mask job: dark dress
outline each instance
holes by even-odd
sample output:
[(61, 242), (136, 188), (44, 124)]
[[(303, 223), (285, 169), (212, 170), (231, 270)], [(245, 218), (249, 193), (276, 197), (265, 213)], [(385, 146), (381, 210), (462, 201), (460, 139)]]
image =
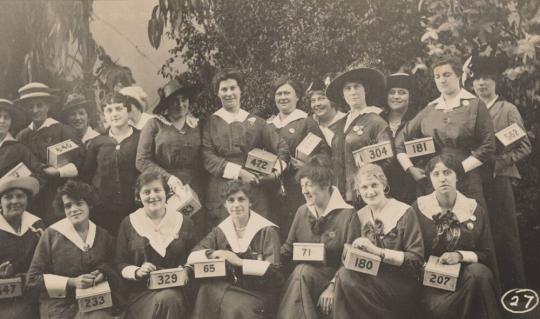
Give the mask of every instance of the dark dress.
[(42, 170), (46, 165), (38, 160), (38, 159), (30, 150), (27, 146), (18, 141), (10, 135), (7, 135), (3, 141), (0, 141), (0, 177), (2, 177), (21, 162), (32, 172), (32, 176), (36, 177), (39, 181), (41, 186), (44, 184), (46, 180)]
[[(357, 318), (378, 318), (382, 319), (401, 318), (417, 318), (413, 315), (416, 311), (421, 288), (418, 282), (418, 278), (423, 262), (424, 245), (420, 228), (415, 212), (407, 205), (391, 198), (388, 203), (379, 214), (380, 218), (374, 220), (369, 207), (365, 206), (356, 214), (362, 229), (362, 236), (371, 240), (374, 245), (387, 249), (385, 257), (381, 264), (376, 276), (353, 271), (342, 266), (336, 276), (334, 318), (338, 319)], [(383, 223), (383, 229), (376, 230), (375, 226), (379, 220)]]
[(318, 299), (334, 277), (340, 265), (344, 244), (360, 236), (360, 226), (353, 207), (346, 204), (335, 186), (326, 210), (321, 217), (317, 218), (311, 208), (304, 204), (297, 211), (287, 239), (281, 248), (282, 257), (287, 266), (293, 262), (293, 243), (323, 243), (325, 248), (325, 259), (324, 263), (294, 262), (294, 269), (286, 282), (279, 307), (277, 318), (282, 319), (312, 319), (319, 318), (319, 312), (317, 308)]
[(194, 249), (189, 259), (190, 263), (207, 260), (207, 256), (214, 250), (228, 250), (233, 252), (243, 259), (243, 266), (239, 268), (228, 264), (226, 277), (200, 279), (200, 285), (192, 318), (218, 319), (228, 319), (247, 318), (254, 319), (273, 318), (277, 304), (280, 290), (283, 283), (283, 278), (280, 271), (279, 238), (279, 233), (275, 225), (263, 217), (251, 211), (249, 220), (242, 238), (238, 238), (231, 217), (227, 218), (210, 232)]
[(339, 124), (339, 120), (340, 120), (347, 115), (341, 111), (337, 111), (337, 112), (332, 120), (326, 126), (322, 125), (321, 124), (318, 118), (314, 115), (313, 114), (313, 118), (317, 123), (327, 143), (327, 145), (332, 146), (332, 141), (335, 134), (338, 129)]
[(111, 309), (97, 310), (86, 313), (79, 313), (78, 304), (75, 298), (75, 290), (66, 288), (67, 280), (97, 270), (104, 273), (113, 293), (113, 302), (117, 302), (115, 295), (118, 290), (118, 276), (112, 265), (114, 241), (107, 231), (91, 222), (86, 242), (82, 240), (69, 220), (63, 219), (46, 229), (37, 246), (27, 276), (27, 286), (35, 298), (39, 296), (40, 304), (40, 315), (42, 319), (99, 318), (112, 318)]
[[(431, 255), (440, 256), (445, 252), (460, 251), (464, 257), (455, 292), (424, 286), (422, 300), (426, 314), (431, 318), (441, 319), (446, 318), (450, 319), (483, 318), (496, 319), (501, 318), (500, 307), (498, 300), (499, 292), (497, 285), (497, 268), (489, 223), (487, 216), (483, 208), (474, 201), (459, 193), (452, 212), (448, 212), (443, 215), (434, 193), (420, 197), (412, 206), (416, 213), (421, 227), (425, 245), (425, 255), (426, 261)], [(441, 229), (441, 236), (437, 236), (438, 229)], [(450, 236), (450, 232), (459, 234)]]
[(126, 216), (135, 210), (134, 186), (139, 173), (135, 166), (136, 155), (140, 132), (133, 128), (133, 132), (119, 143), (108, 132), (89, 141), (84, 163), (81, 174), (81, 178), (86, 182), (94, 186), (100, 197), (100, 202), (97, 208), (93, 210), (95, 214), (93, 218), (97, 224), (105, 228), (112, 234), (116, 234), (120, 223)]
[[(203, 144), (202, 151), (205, 170), (210, 174), (207, 186), (206, 197), (206, 207), (208, 208), (209, 226), (215, 226), (229, 215), (223, 205), (222, 192), (228, 180), (238, 178), (233, 174), (229, 175), (231, 171), (239, 171), (240, 167), (244, 165), (248, 153), (255, 148), (263, 149), (276, 155), (283, 161), (288, 162), (289, 158), (289, 151), (286, 143), (272, 127), (267, 124), (264, 120), (241, 109), (237, 115), (233, 115), (222, 108), (210, 116), (203, 129)], [(278, 191), (264, 185), (257, 185), (252, 188), (253, 209), (263, 216), (275, 220), (275, 212), (271, 213), (269, 208), (270, 192)]]
[(192, 301), (186, 287), (176, 287), (157, 290), (148, 290), (146, 279), (136, 280), (128, 274), (131, 267), (133, 276), (136, 269), (146, 262), (154, 264), (158, 269), (175, 268), (185, 265), (189, 253), (194, 245), (193, 223), (190, 219), (175, 211), (168, 211), (159, 226), (155, 226), (147, 216), (142, 208), (124, 218), (122, 222), (118, 233), (115, 259), (117, 268), (124, 278), (124, 283), (127, 294), (127, 308), (125, 314), (126, 318), (134, 319), (138, 318), (142, 319), (153, 318), (168, 319), (187, 318)]
[[(17, 234), (7, 222), (1, 214), (0, 217), (0, 264), (10, 260), (13, 268), (14, 277), (22, 277), (23, 281), (31, 263), (35, 248), (44, 229), (44, 224), (39, 218), (25, 211), (21, 217), (21, 232)], [(36, 300), (32, 300), (23, 290), (23, 296), (7, 299), (0, 299), (0, 318), (5, 319), (36, 319), (39, 315), (39, 305)]]

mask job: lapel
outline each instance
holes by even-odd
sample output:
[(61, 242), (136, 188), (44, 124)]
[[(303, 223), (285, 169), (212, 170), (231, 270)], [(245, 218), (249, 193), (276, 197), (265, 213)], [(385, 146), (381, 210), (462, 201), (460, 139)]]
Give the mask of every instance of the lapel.
[(96, 225), (91, 221), (89, 221), (89, 228), (86, 240), (84, 242), (75, 229), (72, 223), (66, 218), (65, 218), (50, 226), (50, 227), (60, 233), (82, 251), (87, 251), (92, 248), (95, 240), (96, 232)]
[(0, 140), (0, 146), (1, 148), (3, 144), (4, 145), (5, 142), (12, 141), (18, 141), (11, 135), (12, 134), (8, 132), (7, 134), (1, 142)]
[[(474, 214), (477, 204), (475, 200), (466, 197), (458, 191), (456, 200), (452, 211), (456, 216), (460, 223), (469, 220)], [(435, 192), (428, 195), (419, 197), (417, 201), (418, 207), (421, 213), (429, 219), (432, 220), (433, 215), (440, 213), (442, 210), (438, 202), (436, 197)]]
[(19, 237), (22, 237), (29, 229), (33, 231), (35, 230), (32, 226), (34, 223), (40, 220), (38, 217), (26, 211), (24, 211), (21, 216), (21, 226), (20, 233), (16, 233), (16, 232), (6, 220), (2, 214), (0, 214), (0, 230), (1, 230)]
[(100, 134), (91, 127), (89, 126), (86, 131), (81, 140), (83, 144), (84, 144), (91, 139), (92, 139), (100, 135)]
[(337, 187), (332, 186), (332, 193), (326, 208), (324, 212), (319, 216), (318, 215), (313, 205), (306, 205), (310, 212), (316, 219), (324, 217), (329, 214), (333, 211), (340, 209), (352, 209), (353, 207), (345, 202), (340, 193)]
[(230, 216), (217, 226), (222, 230), (233, 252), (238, 253), (243, 253), (247, 251), (255, 235), (262, 229), (269, 226), (278, 227), (273, 223), (268, 220), (262, 216), (258, 214), (253, 211), (250, 211), (250, 216), (243, 238), (238, 238), (234, 227), (232, 219)]
[(28, 127), (33, 131), (37, 131), (36, 132), (44, 128), (46, 128), (59, 123), (59, 122), (52, 118), (47, 118), (39, 128), (35, 129), (33, 121)]
[(250, 114), (246, 111), (242, 109), (239, 109), (238, 113), (234, 114), (230, 112), (226, 111), (223, 107), (213, 113), (222, 119), (228, 124), (230, 124), (237, 121), (239, 122), (243, 122), (247, 119)]
[(290, 114), (283, 120), (282, 121), (279, 115), (279, 114), (274, 116), (269, 119), (269, 123), (273, 124), (277, 129), (280, 129), (297, 120), (301, 119), (305, 119), (308, 115), (304, 111), (297, 109), (296, 109)]
[(362, 226), (369, 222), (375, 225), (375, 221), (373, 217), (382, 221), (384, 228), (384, 235), (388, 234), (391, 231), (396, 227), (397, 223), (405, 213), (411, 206), (391, 198), (382, 210), (378, 216), (373, 216), (371, 213), (371, 209), (367, 206), (365, 206), (357, 212), (358, 217)]

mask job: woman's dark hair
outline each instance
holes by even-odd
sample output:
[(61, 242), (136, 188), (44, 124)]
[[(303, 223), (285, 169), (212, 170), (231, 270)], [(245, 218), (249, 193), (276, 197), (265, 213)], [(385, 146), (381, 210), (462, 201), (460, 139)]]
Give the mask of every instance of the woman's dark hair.
[(300, 100), (302, 97), (302, 88), (298, 82), (291, 78), (287, 76), (283, 76), (274, 80), (272, 84), (272, 89), (274, 93), (282, 86), (288, 84), (294, 89), (296, 95)]
[(54, 199), (53, 204), (54, 208), (59, 212), (64, 213), (64, 205), (62, 197), (66, 196), (75, 201), (84, 200), (90, 208), (95, 207), (98, 203), (98, 196), (93, 187), (86, 183), (79, 181), (70, 179), (62, 186), (58, 188), (57, 193)]
[(225, 199), (234, 194), (238, 192), (243, 192), (250, 201), (251, 201), (252, 197), (252, 192), (250, 184), (241, 182), (242, 181), (236, 180), (232, 180), (227, 183), (224, 188), (222, 193), (222, 197)]
[(301, 167), (296, 175), (296, 180), (299, 181), (303, 178), (307, 178), (316, 184), (322, 187), (331, 187), (334, 181), (334, 176), (332, 168), (332, 163), (330, 158), (326, 155), (322, 154), (318, 154), (309, 158), (302, 167)]
[(134, 107), (138, 109), (139, 111), (144, 112), (144, 109), (142, 109), (142, 105), (135, 99), (134, 98), (118, 93), (114, 95), (112, 99), (113, 103), (120, 103), (124, 105), (126, 107), (128, 112), (131, 112), (132, 108)]
[(147, 170), (140, 174), (136, 181), (135, 186), (135, 200), (140, 203), (141, 199), (139, 194), (143, 186), (151, 182), (156, 181), (160, 181), (165, 191), (167, 199), (171, 196), (171, 190), (164, 175), (157, 171)]
[(455, 172), (458, 180), (460, 180), (465, 174), (465, 172), (461, 162), (454, 156), (449, 154), (443, 154), (434, 157), (426, 164), (425, 171), (426, 175), (429, 176), (435, 167), (438, 163), (443, 163), (447, 167)]
[(450, 56), (446, 55), (444, 56), (440, 56), (434, 59), (433, 63), (431, 65), (431, 74), (433, 74), (435, 68), (444, 65), (450, 65), (452, 69), (457, 76), (457, 77), (461, 77), (463, 70), (462, 71), (463, 64), (460, 58), (459, 58), (455, 56)]
[(214, 93), (217, 94), (219, 90), (220, 83), (225, 80), (232, 79), (236, 80), (237, 84), (242, 92), (244, 88), (244, 77), (242, 73), (239, 69), (233, 68), (226, 68), (219, 71), (214, 76), (212, 80), (212, 88), (214, 89)]

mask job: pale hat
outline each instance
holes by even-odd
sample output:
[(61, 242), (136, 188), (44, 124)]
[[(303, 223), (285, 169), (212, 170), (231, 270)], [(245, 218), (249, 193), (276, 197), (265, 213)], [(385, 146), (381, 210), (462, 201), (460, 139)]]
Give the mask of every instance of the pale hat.
[(119, 92), (119, 94), (124, 95), (122, 96), (130, 97), (137, 101), (139, 105), (138, 109), (142, 112), (146, 111), (147, 105), (147, 100), (148, 96), (144, 90), (141, 87), (137, 86), (129, 86), (122, 88)]
[(0, 179), (0, 195), (9, 190), (14, 189), (22, 189), (29, 192), (34, 197), (39, 191), (39, 183), (37, 179), (31, 176), (26, 176), (28, 177), (23, 177), (19, 178), (15, 177), (6, 177)]
[(58, 97), (51, 94), (51, 89), (46, 85), (42, 83), (37, 82), (33, 82), (25, 85), (18, 90), (19, 96), (18, 100), (13, 101), (17, 104), (24, 104), (26, 101), (37, 98), (41, 98), (50, 100), (54, 102), (58, 102)]

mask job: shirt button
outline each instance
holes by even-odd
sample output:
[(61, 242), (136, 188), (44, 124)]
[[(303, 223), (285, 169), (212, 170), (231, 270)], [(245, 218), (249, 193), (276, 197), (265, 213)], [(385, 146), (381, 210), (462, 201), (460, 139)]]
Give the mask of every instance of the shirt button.
[(120, 145), (116, 145), (115, 149), (118, 150), (120, 149)]

